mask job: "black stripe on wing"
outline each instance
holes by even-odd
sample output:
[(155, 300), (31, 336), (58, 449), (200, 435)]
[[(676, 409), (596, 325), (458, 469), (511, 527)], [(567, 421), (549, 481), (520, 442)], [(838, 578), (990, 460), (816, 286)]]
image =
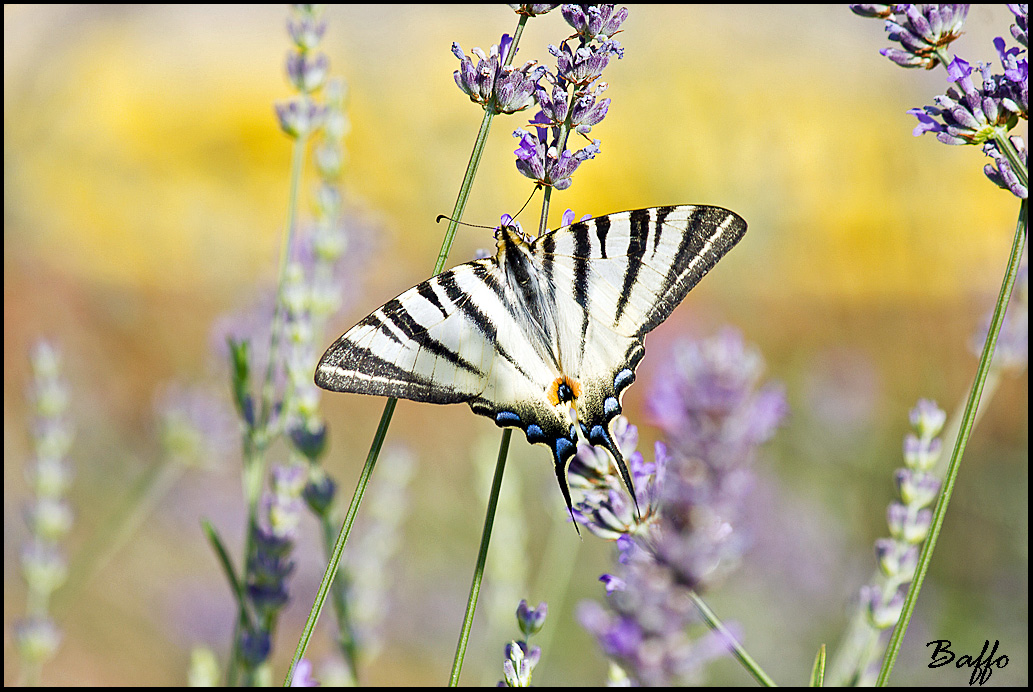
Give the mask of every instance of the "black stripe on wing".
[(670, 265), (664, 279), (665, 290), (658, 296), (651, 310), (647, 313), (637, 334), (643, 336), (664, 321), (689, 292), (743, 236), (747, 227), (745, 221), (735, 213), (716, 207), (699, 206), (694, 209), (685, 222), (684, 228), (678, 230), (683, 234), (674, 260)]
[[(381, 309), (384, 316), (394, 324), (406, 337), (431, 353), (444, 359), (450, 363), (482, 378), (485, 377), (485, 373), (429, 334), (428, 327), (420, 324), (415, 320), (401, 302), (396, 298), (385, 304)], [(445, 318), (449, 317), (446, 311)]]

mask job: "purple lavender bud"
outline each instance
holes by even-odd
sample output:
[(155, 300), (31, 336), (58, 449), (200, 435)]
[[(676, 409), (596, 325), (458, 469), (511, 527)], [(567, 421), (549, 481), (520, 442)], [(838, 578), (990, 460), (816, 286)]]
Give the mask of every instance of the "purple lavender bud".
[(913, 508), (920, 508), (928, 506), (936, 500), (940, 486), (940, 480), (928, 473), (906, 469), (898, 469), (895, 475), (895, 480), (898, 492), (904, 503)]
[(934, 467), (939, 457), (942, 445), (940, 439), (921, 439), (913, 434), (909, 434), (905, 437), (904, 446), (904, 459), (907, 467), (918, 471), (929, 471)]
[(894, 5), (860, 4), (852, 4), (848, 6), (852, 12), (860, 16), (868, 18), (879, 18), (884, 19), (892, 15)]
[(575, 30), (580, 37), (586, 42), (598, 37), (605, 39), (616, 33), (628, 16), (628, 11), (625, 7), (615, 13), (613, 5), (585, 5), (565, 4), (562, 8), (563, 17)]
[(1028, 47), (1028, 4), (1007, 4), (1008, 8), (1016, 17), (1016, 23), (1011, 28), (1011, 32), (1014, 38), (1023, 46)]
[(506, 54), (513, 40), (508, 34), (504, 34), (498, 45), (493, 45), (487, 55), (478, 47), (471, 51), (478, 59), (476, 67), (470, 58), (465, 55), (457, 43), (452, 43), (452, 52), (460, 61), (460, 69), (454, 72), (455, 83), (474, 102), (484, 107), (492, 105), (498, 113), (514, 113), (525, 109), (534, 103), (534, 96), (538, 80), (545, 74), (545, 68), (532, 61), (519, 68), (504, 65)]
[(884, 575), (890, 577), (905, 578), (909, 581), (913, 575), (919, 553), (919, 547), (898, 542), (888, 538), (880, 538), (875, 541), (875, 551), (880, 568)]
[(849, 9), (859, 16), (886, 18), (885, 27), (891, 40), (899, 43), (902, 47), (884, 49), (879, 52), (902, 67), (924, 67), (930, 70), (939, 63), (938, 51), (941, 51), (960, 35), (968, 10), (968, 5), (906, 5), (851, 5)]
[(536, 136), (518, 128), (513, 134), (521, 139), (518, 149), (514, 152), (517, 157), (516, 166), (521, 173), (532, 180), (543, 181), (545, 177), (545, 147)]
[(298, 138), (306, 135), (318, 128), (321, 122), (325, 109), (308, 98), (303, 97), (285, 102), (279, 102), (274, 105), (281, 129), (292, 138)]
[(936, 403), (927, 399), (920, 399), (909, 414), (910, 424), (916, 428), (920, 436), (926, 439), (930, 439), (938, 435), (946, 421), (946, 413), (938, 407)]
[(878, 587), (866, 586), (862, 588), (861, 598), (866, 608), (870, 624), (877, 629), (886, 629), (894, 625), (899, 619), (904, 604), (904, 594), (898, 589), (893, 596), (887, 599)]
[(306, 52), (315, 49), (321, 41), (326, 29), (326, 22), (306, 14), (298, 19), (288, 18), (287, 23), (288, 33), (297, 47)]
[(327, 430), (325, 423), (317, 421), (303, 421), (299, 419), (288, 425), (288, 435), (295, 449), (303, 455), (311, 463), (316, 463), (326, 450)]
[(594, 95), (589, 94), (579, 99), (575, 102), (570, 114), (571, 126), (578, 132), (582, 134), (588, 134), (593, 126), (602, 121), (607, 113), (610, 102), (609, 97), (597, 102)]
[(291, 681), (290, 687), (313, 687), (320, 686), (320, 683), (313, 677), (312, 673), (313, 667), (311, 662), (307, 659), (303, 658), (298, 663)]
[(42, 664), (53, 657), (59, 646), (61, 638), (61, 632), (49, 618), (37, 617), (18, 622), (14, 625), (13, 632), (19, 653), (26, 662), (36, 665)]
[(623, 50), (618, 42), (614, 40), (607, 40), (600, 44), (590, 44), (581, 46), (574, 50), (565, 42), (558, 48), (552, 45), (548, 47), (549, 52), (557, 58), (557, 71), (560, 77), (576, 85), (583, 86), (590, 83), (599, 77), (607, 65), (611, 55), (615, 55), (619, 58), (623, 56)]
[(501, 64), (498, 50), (498, 46), (492, 46), (489, 57), (479, 48), (472, 49), (472, 53), (478, 58), (476, 67), (470, 58), (465, 55), (458, 44), (454, 42), (451, 49), (454, 55), (461, 60), (460, 69), (454, 72), (454, 78), (457, 85), (474, 102), (484, 106), (490, 102), (494, 87), (494, 82)]
[(532, 17), (545, 14), (559, 6), (559, 4), (510, 4), (509, 7), (514, 10), (517, 14)]
[(244, 631), (241, 633), (240, 646), (240, 657), (252, 668), (256, 667), (267, 660), (271, 651), (272, 645), (270, 636), (268, 632), (264, 630), (257, 631)]
[(621, 578), (614, 575), (604, 574), (599, 577), (599, 581), (603, 583), (605, 589), (607, 594), (611, 594), (615, 591), (626, 589), (626, 582)]
[(531, 106), (535, 101), (534, 96), (538, 81), (545, 74), (546, 68), (529, 61), (523, 68), (517, 69), (510, 67), (501, 68), (499, 77), (495, 80), (495, 108), (500, 113), (510, 114), (521, 111)]
[(555, 84), (550, 95), (544, 87), (538, 86), (538, 103), (541, 110), (534, 122), (548, 125), (561, 124), (566, 120), (568, 112), (567, 91)]
[(530, 608), (525, 600), (521, 600), (516, 611), (516, 615), (519, 628), (524, 635), (528, 637), (540, 631), (544, 623), (547, 613), (547, 604), (544, 602), (540, 603), (537, 608)]
[(303, 496), (310, 509), (319, 516), (325, 516), (333, 504), (336, 490), (336, 482), (319, 467), (313, 467), (310, 478), (303, 492)]
[(318, 89), (323, 85), (329, 70), (329, 61), (325, 54), (321, 53), (314, 55), (292, 51), (287, 54), (286, 69), (289, 81), (299, 92), (306, 93), (312, 92)]

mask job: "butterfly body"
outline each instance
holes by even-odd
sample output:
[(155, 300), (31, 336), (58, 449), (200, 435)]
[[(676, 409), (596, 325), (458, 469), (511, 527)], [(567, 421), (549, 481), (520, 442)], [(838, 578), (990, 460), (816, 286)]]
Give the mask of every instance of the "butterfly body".
[(497, 255), (457, 266), (411, 288), (366, 317), (337, 340), (320, 359), (315, 375), (316, 384), (328, 390), (388, 396), (435, 403), (466, 403), (501, 427), (520, 427), (530, 443), (548, 445), (568, 510), (571, 504), (565, 473), (566, 463), (575, 452), (579, 435), (591, 444), (609, 449), (628, 488), (635, 494), (627, 468), (612, 436), (612, 422), (621, 413), (621, 401), (644, 355), (644, 335), (663, 321), (702, 277), (742, 237), (747, 225), (737, 214), (717, 207), (683, 205), (622, 212), (578, 222), (530, 240), (514, 227), (504, 226), (497, 233)]

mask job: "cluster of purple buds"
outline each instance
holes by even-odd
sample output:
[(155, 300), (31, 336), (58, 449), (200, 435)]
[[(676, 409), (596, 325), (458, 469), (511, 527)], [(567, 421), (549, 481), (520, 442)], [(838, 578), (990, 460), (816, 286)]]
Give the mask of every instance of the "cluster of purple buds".
[(895, 480), (900, 500), (890, 504), (886, 515), (891, 537), (878, 539), (874, 546), (883, 579), (882, 583), (869, 585), (862, 589), (861, 600), (872, 626), (878, 629), (885, 629), (897, 623), (901, 611), (905, 587), (912, 579), (918, 560), (919, 548), (926, 538), (931, 524), (932, 512), (929, 508), (936, 500), (940, 487), (940, 482), (934, 471), (941, 454), (942, 446), (939, 436), (946, 420), (946, 414), (931, 401), (922, 399), (910, 413), (910, 421), (915, 431), (906, 436), (904, 444), (905, 467), (897, 470)]
[(852, 4), (849, 8), (858, 16), (886, 19), (885, 26), (891, 40), (899, 43), (902, 47), (882, 49), (880, 53), (902, 67), (922, 67), (932, 70), (940, 60), (938, 53), (960, 36), (969, 8), (969, 4), (925, 5), (908, 4), (892, 5)]
[(460, 68), (454, 72), (454, 78), (458, 87), (469, 96), (470, 100), (486, 108), (491, 106), (495, 112), (509, 114), (521, 111), (533, 105), (537, 83), (545, 73), (545, 67), (538, 65), (536, 61), (530, 61), (520, 68), (515, 68), (507, 64), (508, 53), (513, 39), (504, 33), (499, 45), (493, 45), (487, 55), (478, 47), (471, 50), (478, 59), (476, 64), (465, 54), (457, 43), (453, 43), (452, 52), (460, 61)]
[(989, 63), (977, 63), (981, 78), (979, 85), (971, 79), (975, 70), (961, 58), (948, 59), (944, 48), (960, 35), (969, 5), (851, 5), (852, 11), (861, 16), (885, 18), (891, 39), (900, 43), (904, 49), (885, 49), (880, 52), (901, 66), (934, 68), (939, 62), (944, 64), (955, 86), (933, 100), (936, 105), (908, 110), (920, 121), (914, 130), (915, 137), (929, 131), (945, 144), (978, 144), (994, 161), (983, 168), (991, 182), (1023, 199), (1028, 197), (1025, 148), (1021, 139), (1006, 135), (1021, 119), (1028, 120), (1028, 61), (1026, 56), (1028, 16), (1028, 5), (1008, 5), (1016, 19), (1010, 34), (1023, 46), (1008, 48), (1001, 36), (994, 40), (1003, 73), (993, 74)]
[(556, 70), (543, 74), (548, 85), (537, 84), (535, 96), (540, 109), (531, 123), (533, 131), (518, 129), (513, 133), (521, 142), (516, 152), (516, 167), (520, 173), (542, 185), (561, 190), (570, 187), (572, 174), (583, 162), (596, 156), (600, 150), (599, 141), (595, 140), (575, 153), (566, 147), (571, 130), (585, 136), (606, 117), (611, 99), (600, 97), (607, 85), (599, 80), (612, 56), (623, 57), (623, 50), (618, 42), (612, 39), (628, 16), (628, 9), (615, 10), (615, 5), (563, 5), (562, 12), (564, 18), (577, 32), (558, 46), (550, 45), (547, 50), (556, 58)]
[(246, 582), (247, 593), (259, 621), (242, 641), (242, 650), (246, 652), (248, 642), (254, 645), (261, 640), (261, 633), (268, 630), (267, 624), (272, 622), (276, 614), (289, 600), (287, 581), (295, 566), (291, 557), (302, 507), (301, 495), (307, 479), (307, 468), (301, 465), (275, 466), (272, 471), (269, 492), (263, 496), (260, 517), (254, 530), (254, 548), (248, 560)]
[(519, 627), (525, 639), (512, 641), (505, 646), (503, 668), (504, 680), (499, 682), (498, 686), (519, 687), (531, 687), (531, 679), (534, 668), (541, 658), (541, 647), (529, 645), (530, 637), (541, 630), (547, 614), (547, 604), (543, 602), (536, 608), (529, 607), (526, 600), (521, 600), (516, 612)]
[(564, 18), (584, 40), (590, 40), (598, 38), (606, 40), (619, 31), (620, 27), (628, 16), (628, 11), (625, 7), (615, 11), (615, 5), (588, 5), (566, 4), (561, 11)]
[[(971, 77), (973, 70), (967, 61), (955, 57), (947, 68), (949, 74), (959, 89), (949, 88), (946, 95), (937, 96), (934, 101), (937, 105), (908, 110), (920, 121), (914, 132), (915, 136), (928, 132), (935, 132), (938, 140), (946, 144), (983, 144), (1002, 134), (1016, 125), (1019, 117), (1027, 114), (1028, 86), (1015, 84), (1014, 98), (1003, 84), (998, 85), (992, 78), (984, 80), (984, 85), (990, 85), (997, 93), (992, 95), (985, 90), (976, 87)], [(984, 68), (984, 78), (989, 77)]]
[[(571, 177), (581, 163), (596, 156), (600, 151), (599, 140), (595, 140), (591, 144), (576, 152), (565, 149), (560, 154), (559, 147), (554, 144), (548, 144), (549, 140), (546, 128), (538, 128), (535, 134), (522, 129), (514, 130), (514, 136), (520, 139), (519, 148), (514, 152), (517, 156), (516, 167), (523, 175), (544, 185), (553, 187), (558, 190), (567, 189), (572, 183)], [(554, 141), (559, 137), (552, 137)], [(552, 130), (558, 131), (559, 127)]]
[(287, 78), (299, 95), (291, 100), (275, 104), (276, 113), (282, 130), (294, 139), (304, 136), (320, 126), (325, 110), (311, 98), (312, 94), (324, 85), (329, 69), (329, 62), (325, 54), (314, 52), (325, 34), (326, 24), (321, 17), (322, 5), (291, 5), (292, 16), (287, 21), (288, 32), (295, 46), (288, 54), (286, 61)]

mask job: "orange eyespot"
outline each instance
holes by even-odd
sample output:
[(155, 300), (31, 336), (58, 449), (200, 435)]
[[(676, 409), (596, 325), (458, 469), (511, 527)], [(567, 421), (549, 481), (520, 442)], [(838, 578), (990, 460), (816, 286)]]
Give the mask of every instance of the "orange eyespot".
[(550, 386), (547, 393), (548, 399), (553, 405), (557, 405), (570, 402), (579, 397), (581, 392), (580, 384), (576, 380), (564, 375), (555, 380)]

